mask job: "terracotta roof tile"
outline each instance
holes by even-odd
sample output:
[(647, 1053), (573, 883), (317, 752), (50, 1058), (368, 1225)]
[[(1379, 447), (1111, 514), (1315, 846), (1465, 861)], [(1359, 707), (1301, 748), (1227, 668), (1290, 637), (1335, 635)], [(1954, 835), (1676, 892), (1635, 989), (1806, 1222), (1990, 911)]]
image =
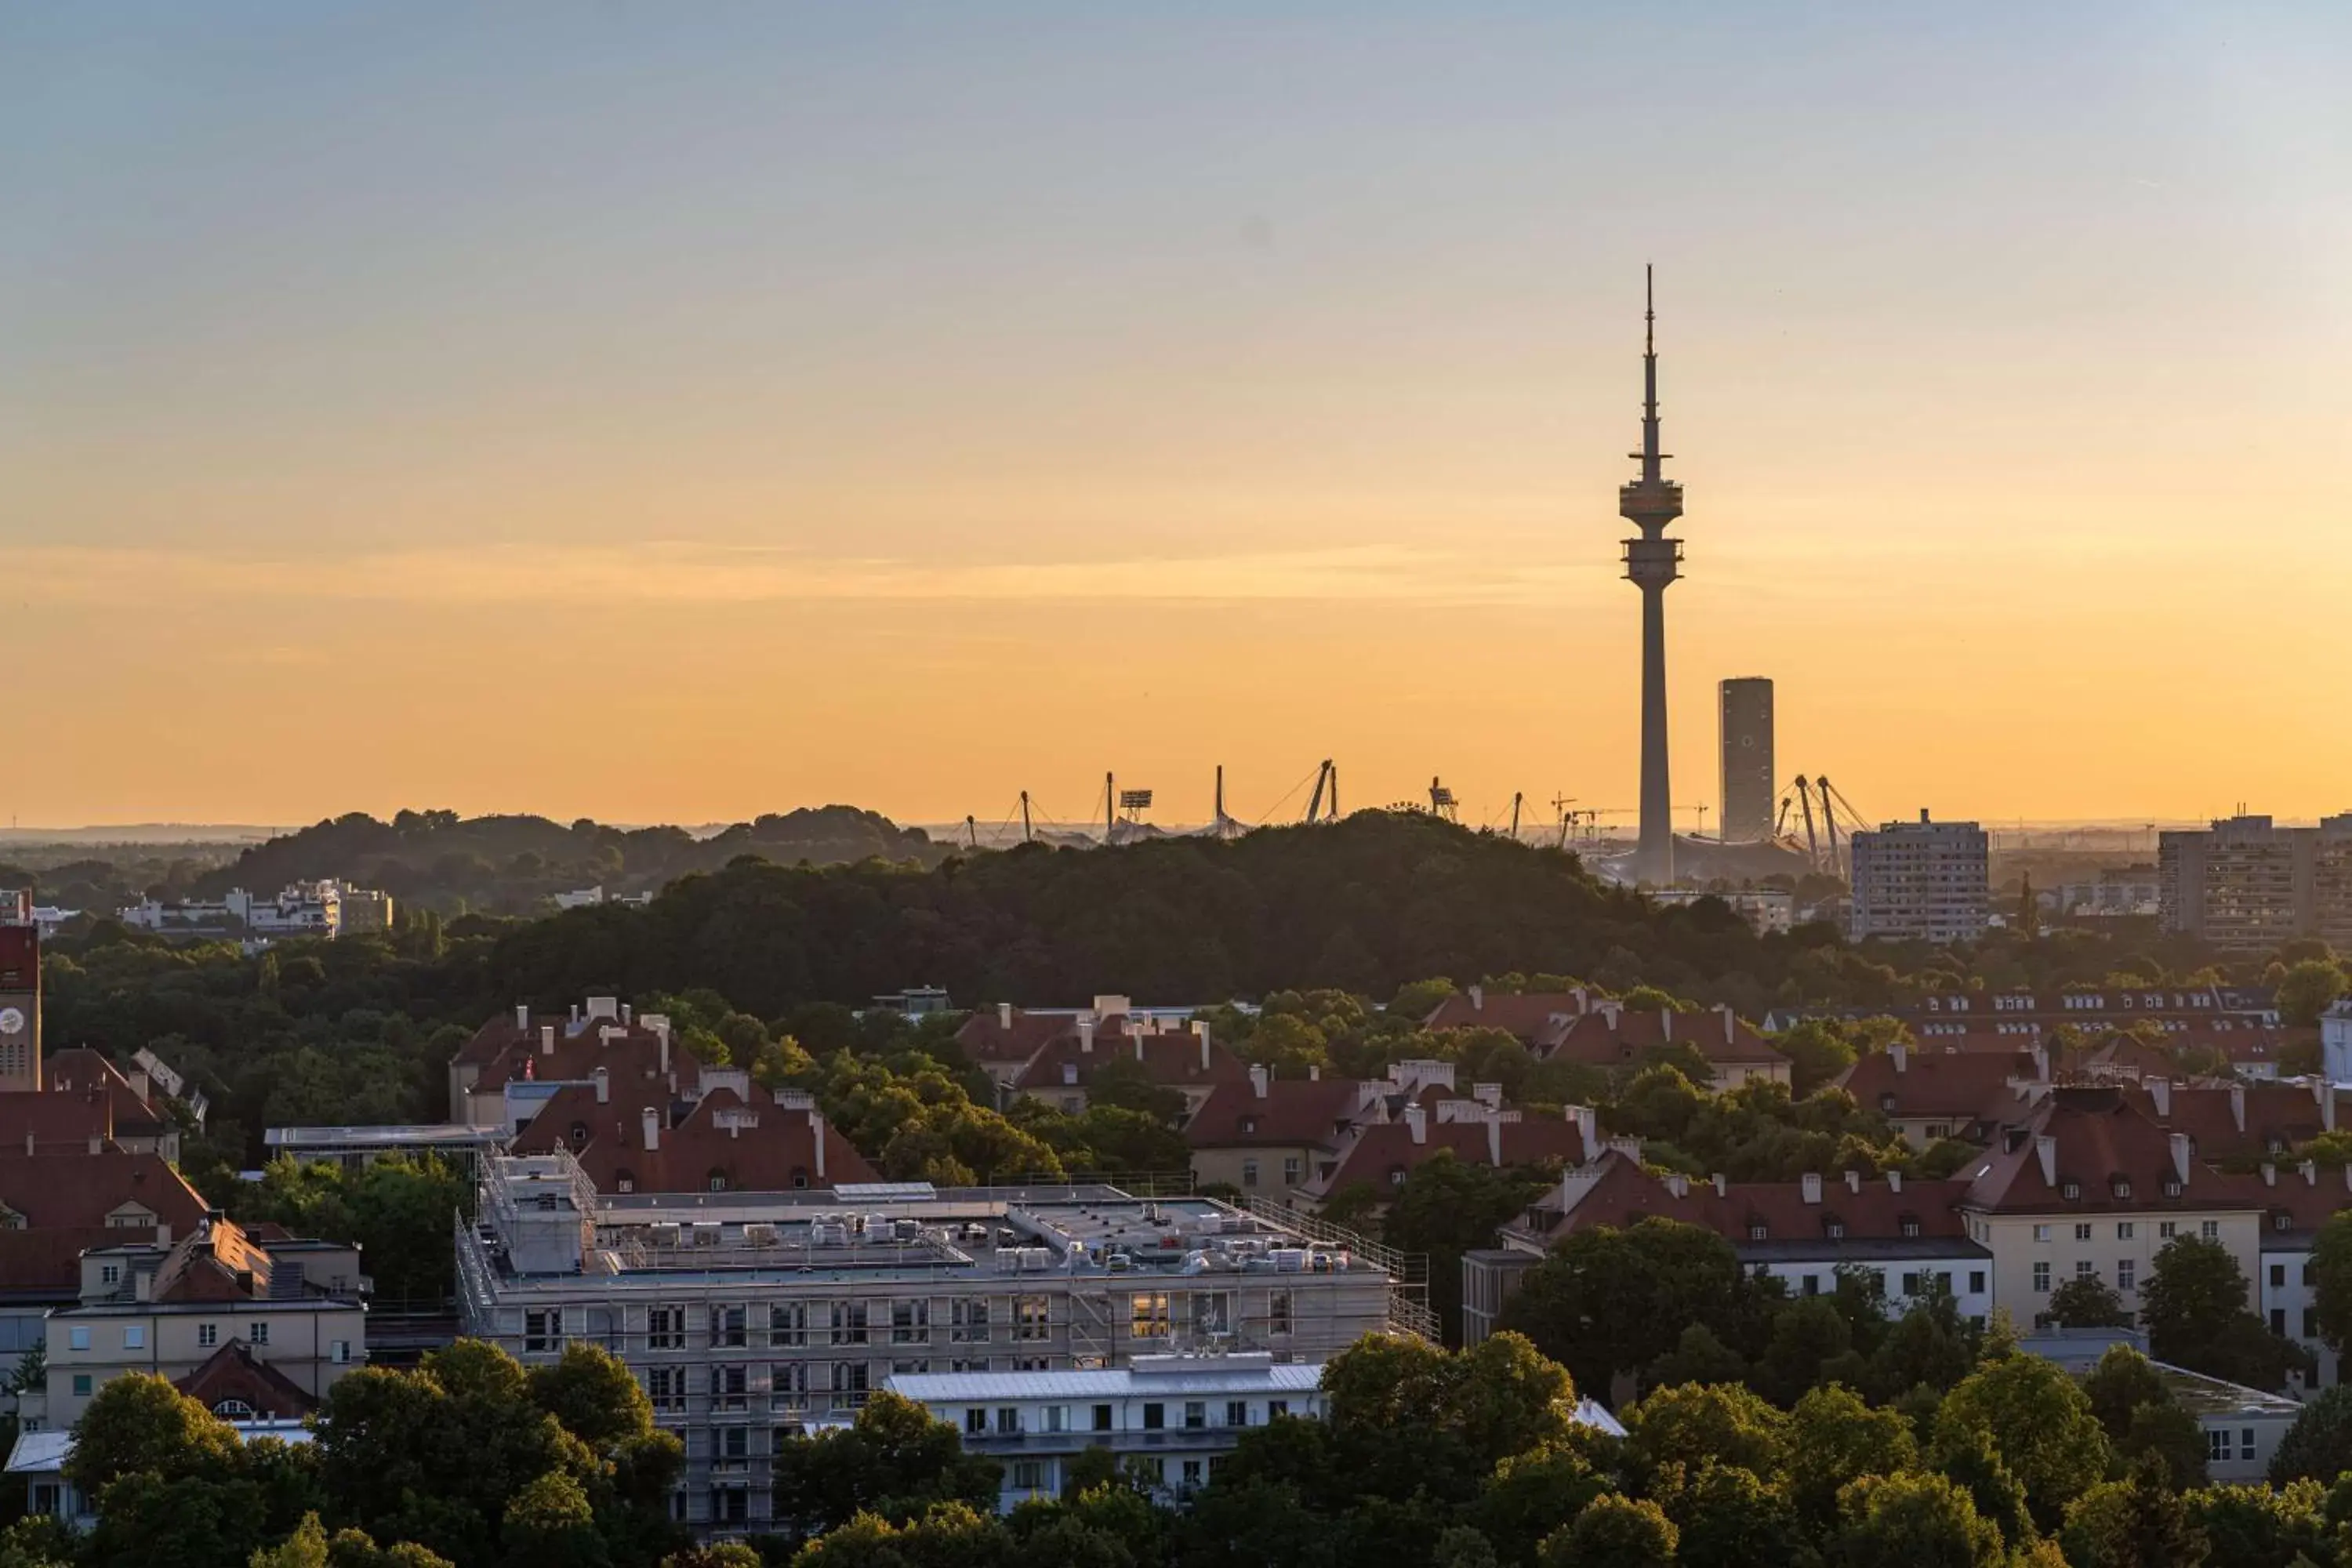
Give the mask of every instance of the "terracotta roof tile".
[(1974, 1055), (1935, 1053), (1908, 1048), (1899, 1052), (1874, 1052), (1862, 1056), (1835, 1081), (1865, 1108), (1874, 1108), (1892, 1117), (1951, 1119), (1955, 1123), (2017, 1121), (2031, 1111), (2032, 1100), (2016, 1085), (2037, 1079), (2039, 1068), (2029, 1054)]
[(1337, 1147), (1343, 1129), (1365, 1112), (1378, 1087), (1347, 1079), (1273, 1079), (1261, 1098), (1254, 1082), (1223, 1083), (1213, 1088), (1184, 1128), (1185, 1138), (1192, 1147), (1307, 1146)]
[(0, 1204), (24, 1216), (30, 1229), (104, 1227), (108, 1215), (127, 1204), (137, 1203), (182, 1235), (203, 1221), (205, 1203), (170, 1163), (153, 1153), (40, 1154), (30, 1157), (0, 1150)]
[(1013, 1081), (1024, 1090), (1045, 1090), (1087, 1084), (1094, 1073), (1112, 1060), (1140, 1061), (1150, 1082), (1163, 1087), (1181, 1088), (1247, 1081), (1247, 1066), (1221, 1043), (1186, 1033), (1138, 1033), (1105, 1028), (1097, 1033), (1089, 1052), (1076, 1035), (1056, 1037), (1039, 1050)]
[[(723, 1175), (729, 1190), (774, 1192), (878, 1180), (873, 1169), (835, 1127), (808, 1110), (770, 1103), (747, 1103), (728, 1088), (710, 1090), (676, 1126), (661, 1128), (653, 1149), (644, 1147), (643, 1110), (618, 1100), (600, 1104), (588, 1086), (570, 1085), (558, 1091), (516, 1137), (512, 1152), (521, 1155), (567, 1147), (601, 1193), (617, 1193), (625, 1180), (635, 1193), (708, 1192), (714, 1173)], [(823, 1126), (824, 1159), (819, 1174), (812, 1121)]]
[[(1313, 1184), (1318, 1195), (1328, 1196), (1360, 1180), (1386, 1194), (1402, 1175), (1445, 1149), (1465, 1163), (1494, 1165), (1495, 1142), (1486, 1119), (1439, 1121), (1433, 1115), (1425, 1121), (1423, 1141), (1415, 1142), (1410, 1123), (1399, 1121), (1364, 1125), (1344, 1150), (1330, 1175)], [(1500, 1165), (1580, 1164), (1591, 1155), (1577, 1122), (1570, 1118), (1529, 1114), (1499, 1121)]]

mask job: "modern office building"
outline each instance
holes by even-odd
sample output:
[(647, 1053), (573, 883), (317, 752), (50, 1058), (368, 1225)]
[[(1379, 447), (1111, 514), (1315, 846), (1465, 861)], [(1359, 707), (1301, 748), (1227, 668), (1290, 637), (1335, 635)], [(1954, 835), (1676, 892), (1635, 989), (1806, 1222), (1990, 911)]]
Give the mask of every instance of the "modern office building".
[(1886, 823), (1877, 830), (1855, 833), (1850, 840), (1852, 896), (1849, 931), (1854, 941), (1881, 936), (1943, 943), (1976, 941), (1985, 930), (1989, 907), (1989, 837), (1976, 822), (1934, 822), (1924, 808), (1916, 823)]
[(2158, 893), (2160, 916), (2167, 931), (2200, 938), (2220, 949), (2242, 952), (2263, 952), (2296, 936), (2316, 936), (2340, 949), (2352, 948), (2352, 812), (2326, 817), (2312, 827), (2279, 827), (2268, 816), (2244, 815), (2213, 821), (2206, 830), (2167, 831), (2159, 836)]
[(40, 962), (38, 929), (28, 923), (0, 923), (0, 1090), (37, 1090), (42, 1087)]
[(876, 1184), (798, 1192), (599, 1194), (566, 1152), (488, 1160), (479, 1187), (478, 1217), (456, 1231), (462, 1331), (543, 1365), (574, 1338), (606, 1345), (636, 1372), (665, 1426), (681, 1433), (688, 1458), (675, 1514), (708, 1533), (753, 1533), (772, 1519), (770, 1470), (776, 1431), (848, 1415), (891, 1378), (945, 1373), (1096, 1372), (1132, 1366), (1135, 1358), (1192, 1350), (1267, 1352), (1276, 1362), (1322, 1362), (1370, 1331), (1425, 1331), (1430, 1317), (1380, 1248), (1334, 1240), (1205, 1199), (1146, 1200), (1107, 1187), (937, 1190), (925, 1184)]
[(1774, 835), (1776, 787), (1772, 680), (1761, 677), (1723, 679), (1719, 687), (1719, 726), (1721, 759), (1720, 837), (1727, 842), (1758, 842), (1770, 839)]

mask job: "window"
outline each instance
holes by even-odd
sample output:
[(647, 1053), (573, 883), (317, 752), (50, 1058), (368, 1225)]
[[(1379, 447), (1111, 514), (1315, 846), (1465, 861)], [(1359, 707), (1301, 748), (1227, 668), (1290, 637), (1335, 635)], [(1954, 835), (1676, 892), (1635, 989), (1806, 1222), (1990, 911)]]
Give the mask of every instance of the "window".
[(1170, 1297), (1164, 1292), (1139, 1292), (1131, 1296), (1130, 1333), (1133, 1338), (1165, 1338), (1171, 1332)]
[(2095, 1279), (2095, 1267), (2089, 1259), (2078, 1259), (2075, 1264), (2075, 1278), (2080, 1279)]
[(682, 1349), (685, 1345), (685, 1313), (683, 1309), (666, 1307), (653, 1307), (648, 1310), (647, 1346), (649, 1350)]
[(808, 1304), (803, 1301), (772, 1303), (770, 1308), (769, 1342), (771, 1348), (796, 1348), (807, 1345)]
[(347, 1364), (352, 1358), (350, 1342), (342, 1340), (331, 1341), (329, 1347), (331, 1362), (337, 1364)]
[(2035, 1224), (2032, 1227), (2032, 1239), (2037, 1242), (2049, 1242), (2052, 1238), (2052, 1226), (2047, 1224)]
[(2255, 1456), (2255, 1433), (2253, 1429), (2246, 1428), (2240, 1431), (2240, 1456), (2242, 1459), (2252, 1460)]
[(1248, 1405), (1246, 1401), (1237, 1400), (1226, 1402), (1224, 1425), (1231, 1427), (1245, 1427), (1248, 1424)]
[(1286, 1416), (1288, 1413), (1287, 1401), (1278, 1400), (1270, 1400), (1267, 1408), (1268, 1420), (1270, 1421)]
[(1159, 1403), (1147, 1403), (1143, 1408), (1143, 1427), (1147, 1430), (1160, 1430), (1165, 1428), (1165, 1405)]
[(1969, 1289), (1973, 1294), (1982, 1294), (1986, 1288), (1986, 1273), (1982, 1270), (1970, 1270), (1969, 1277)]
[(1756, 1220), (1748, 1225), (1748, 1238), (1752, 1241), (1761, 1241), (1767, 1239), (1768, 1228), (1764, 1223)]
[(966, 1434), (974, 1436), (984, 1435), (987, 1429), (987, 1411), (982, 1407), (974, 1406), (965, 1409), (963, 1427)]
[(741, 1349), (748, 1345), (747, 1308), (738, 1306), (714, 1306), (709, 1310), (709, 1345), (713, 1348)]
[(216, 1323), (205, 1322), (198, 1325), (197, 1334), (199, 1347), (210, 1348), (217, 1344), (218, 1335), (218, 1327)]
[(220, 1400), (212, 1407), (212, 1414), (226, 1420), (253, 1420), (257, 1414), (253, 1406), (247, 1401), (232, 1397)]
[(2118, 1240), (2129, 1240), (2135, 1238), (2136, 1230), (2135, 1222), (2119, 1222), (2116, 1226), (2116, 1236)]
[(2286, 1331), (2285, 1312), (2284, 1309), (2272, 1309), (2269, 1314), (2270, 1324), (2273, 1333), (2284, 1336)]
[(2207, 1430), (2209, 1451), (2209, 1461), (2227, 1461), (2231, 1457), (2230, 1433), (2225, 1427)]
[(650, 1369), (646, 1374), (646, 1386), (649, 1400), (656, 1411), (683, 1411), (686, 1407), (687, 1369), (664, 1366)]
[(719, 1411), (737, 1412), (748, 1408), (748, 1367), (741, 1364), (712, 1365), (709, 1370), (709, 1384), (711, 1409)]
[(1014, 1306), (1015, 1340), (1026, 1342), (1039, 1342), (1048, 1340), (1051, 1336), (1048, 1299), (1040, 1295), (1017, 1298)]
[(1922, 1288), (1922, 1276), (1916, 1272), (1907, 1272), (1902, 1275), (1902, 1294), (1906, 1297), (1915, 1297), (1920, 1294)]
[(736, 1467), (748, 1459), (751, 1454), (750, 1427), (738, 1425), (719, 1428), (714, 1433), (714, 1458)]
[(1113, 1429), (1113, 1405), (1107, 1404), (1096, 1404), (1091, 1408), (1091, 1429), (1097, 1432), (1108, 1432)]
[(1041, 1460), (1016, 1460), (1011, 1468), (1011, 1483), (1013, 1490), (1033, 1494), (1042, 1491), (1044, 1485), (1043, 1466)]
[(1245, 1187), (1256, 1187), (1259, 1184), (1260, 1168), (1258, 1161), (1253, 1158), (1244, 1160), (1242, 1166), (1242, 1185)]
[(1906, 1238), (1916, 1238), (1920, 1233), (1920, 1224), (1916, 1218), (1906, 1216), (1899, 1223), (1899, 1234)]
[(720, 1525), (741, 1525), (748, 1521), (748, 1492), (744, 1488), (714, 1486), (709, 1489), (710, 1522)]
[(248, 1342), (255, 1346), (267, 1346), (269, 1342), (269, 1323), (266, 1321), (255, 1321), (248, 1327)]
[(2081, 1192), (2079, 1182), (2068, 1181), (2062, 1184), (2062, 1195), (2063, 1199), (2070, 1201), (2080, 1199)]
[(2306, 1308), (2303, 1310), (2301, 1337), (2307, 1340), (2318, 1338), (2315, 1309)]
[(562, 1335), (562, 1314), (561, 1309), (526, 1311), (524, 1318), (524, 1347), (526, 1353), (541, 1353), (561, 1349)]
[(1022, 1432), (1023, 1425), (1020, 1407), (1015, 1406), (1003, 1406), (996, 1409), (994, 1431), (1001, 1436), (1017, 1436)]
[(1827, 1238), (1833, 1240), (1843, 1239), (1845, 1233), (1845, 1227), (1843, 1221), (1833, 1218), (1825, 1221), (1824, 1228)]
[(1808, 1274), (1802, 1277), (1802, 1294), (1809, 1297), (1820, 1295), (1820, 1278), (1813, 1274)]
[(87, 1326), (76, 1326), (69, 1329), (69, 1349), (80, 1351), (89, 1350), (91, 1344), (90, 1331)]
[(929, 1300), (926, 1299), (895, 1300), (891, 1305), (891, 1342), (895, 1344), (921, 1344), (929, 1342)]
[(1302, 1181), (1303, 1172), (1302, 1157), (1295, 1155), (1285, 1156), (1283, 1166), (1283, 1179), (1286, 1185), (1296, 1186)]
[(2162, 1184), (2163, 1195), (2168, 1198), (2180, 1196), (2182, 1184), (2176, 1178), (2167, 1177)]
[(119, 1265), (110, 1263), (100, 1266), (100, 1282), (107, 1285), (119, 1284), (121, 1272)]
[(92, 1375), (88, 1373), (76, 1373), (72, 1379), (72, 1393), (78, 1396), (87, 1396), (92, 1393)]
[(2046, 1293), (2051, 1289), (2051, 1265), (2045, 1260), (2034, 1262), (2032, 1266), (2032, 1288), (2036, 1292)]
[(2177, 1224), (2171, 1221), (2161, 1221), (2158, 1226), (2158, 1239), (2171, 1239), (2177, 1235)]
[(1225, 1336), (1232, 1332), (1231, 1294), (1223, 1291), (1196, 1291), (1192, 1293), (1190, 1306), (1192, 1330), (1195, 1335)]
[(1061, 1433), (1067, 1430), (1068, 1407), (1057, 1405), (1043, 1407), (1043, 1429), (1049, 1433)]
[(2208, 1219), (2200, 1222), (2200, 1233), (2202, 1239), (2210, 1241), (2218, 1239), (2219, 1225), (2217, 1220)]
[(2116, 1288), (2123, 1292), (2136, 1289), (2136, 1258), (2119, 1258), (2116, 1263)]
[(1293, 1332), (1293, 1297), (1291, 1291), (1286, 1289), (1272, 1290), (1269, 1295), (1268, 1332), (1273, 1335), (1286, 1336)]
[(1202, 1461), (1199, 1459), (1185, 1459), (1181, 1461), (1181, 1485), (1187, 1489), (1197, 1488), (1202, 1484), (1204, 1473)]
[(864, 1405), (869, 1390), (869, 1370), (865, 1363), (834, 1363), (831, 1373), (831, 1389), (835, 1405), (855, 1408)]
[(950, 1303), (950, 1339), (952, 1342), (984, 1343), (991, 1339), (991, 1303), (985, 1299), (957, 1299)]
[(2074, 1238), (2079, 1241), (2088, 1241), (2092, 1239), (2093, 1226), (2089, 1224), (2076, 1224), (2074, 1227)]
[(730, 1177), (723, 1169), (714, 1168), (708, 1174), (708, 1190), (713, 1193), (722, 1193), (730, 1190)]
[(615, 1183), (617, 1191), (622, 1194), (630, 1194), (635, 1190), (635, 1178), (632, 1171), (623, 1168), (615, 1171)]
[(1183, 1426), (1186, 1430), (1199, 1430), (1206, 1427), (1206, 1404), (1202, 1401), (1188, 1401), (1183, 1405)]
[(831, 1307), (831, 1342), (836, 1345), (865, 1344), (868, 1342), (868, 1304), (862, 1301), (834, 1302)]
[(2284, 1288), (2286, 1282), (2285, 1279), (2286, 1269), (2283, 1264), (2273, 1264), (2269, 1268), (2270, 1283), (2273, 1288)]
[(2315, 1283), (2313, 1266), (2307, 1261), (2302, 1266), (2300, 1281), (2303, 1286), (2307, 1288), (2312, 1286)]

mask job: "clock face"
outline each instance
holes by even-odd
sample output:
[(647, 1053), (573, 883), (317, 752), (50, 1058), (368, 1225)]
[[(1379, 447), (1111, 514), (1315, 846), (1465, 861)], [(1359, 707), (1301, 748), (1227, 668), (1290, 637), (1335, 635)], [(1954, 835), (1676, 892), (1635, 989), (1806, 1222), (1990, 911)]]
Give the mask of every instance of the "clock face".
[(16, 1007), (0, 1008), (0, 1035), (15, 1035), (22, 1032), (26, 1023), (26, 1015)]

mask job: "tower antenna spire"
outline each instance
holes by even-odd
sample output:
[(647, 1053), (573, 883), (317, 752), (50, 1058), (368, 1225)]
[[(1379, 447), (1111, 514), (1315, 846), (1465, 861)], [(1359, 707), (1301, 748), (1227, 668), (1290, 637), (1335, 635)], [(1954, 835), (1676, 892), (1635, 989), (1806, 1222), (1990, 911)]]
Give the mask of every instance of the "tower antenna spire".
[(1660, 424), (1657, 403), (1657, 375), (1654, 342), (1654, 265), (1645, 263), (1645, 308), (1644, 391), (1642, 463), (1643, 482), (1654, 484), (1661, 479)]
[(1674, 849), (1669, 782), (1664, 591), (1681, 575), (1682, 542), (1664, 532), (1682, 513), (1682, 487), (1663, 478), (1656, 390), (1657, 377), (1654, 336), (1654, 269), (1645, 263), (1643, 437), (1639, 479), (1620, 488), (1620, 515), (1637, 528), (1639, 536), (1623, 542), (1625, 575), (1640, 588), (1643, 597), (1640, 834), (1633, 866), (1636, 879), (1655, 886), (1667, 886), (1673, 879)]

